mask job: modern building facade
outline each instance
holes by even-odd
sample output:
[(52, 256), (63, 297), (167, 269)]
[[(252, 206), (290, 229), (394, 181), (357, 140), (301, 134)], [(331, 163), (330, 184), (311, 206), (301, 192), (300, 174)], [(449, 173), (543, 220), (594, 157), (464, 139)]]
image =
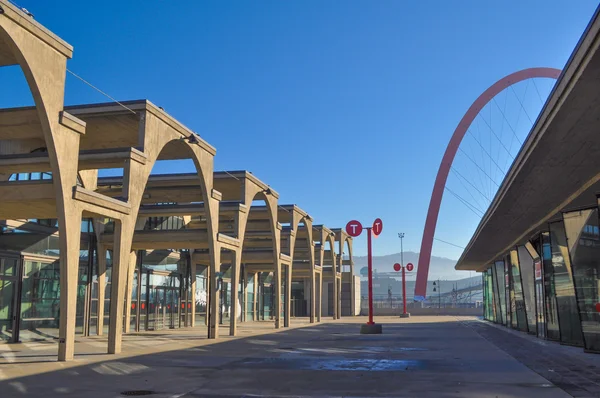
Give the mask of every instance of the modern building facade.
[(559, 78), (531, 132), (456, 266), (460, 270), (483, 271), (485, 319), (546, 339), (581, 347), (590, 352), (600, 352), (600, 231), (599, 216), (600, 172), (600, 138), (598, 134), (600, 110), (600, 22), (597, 11)]
[[(210, 338), (218, 338), (220, 327), (227, 327), (234, 336), (239, 322), (270, 320), (276, 328), (289, 326), (292, 314), (309, 317), (311, 322), (319, 322), (323, 313), (339, 319), (341, 313), (343, 265), (353, 272), (351, 237), (314, 224), (311, 216), (296, 205), (279, 205), (279, 193), (247, 171), (214, 172), (216, 149), (164, 111), (147, 100), (64, 107), (64, 91), (67, 61), (73, 54), (70, 46), (6, 0), (0, 0), (0, 66), (18, 65), (22, 69), (35, 102), (35, 107), (0, 109), (0, 275), (0, 341), (12, 342), (57, 337), (59, 361), (73, 359), (75, 335), (108, 335), (108, 353), (120, 353), (122, 333), (198, 326)], [(154, 175), (151, 171), (158, 160), (192, 159), (196, 169), (187, 174)], [(100, 177), (103, 169), (121, 170), (117, 177)], [(333, 288), (323, 293), (330, 283)]]

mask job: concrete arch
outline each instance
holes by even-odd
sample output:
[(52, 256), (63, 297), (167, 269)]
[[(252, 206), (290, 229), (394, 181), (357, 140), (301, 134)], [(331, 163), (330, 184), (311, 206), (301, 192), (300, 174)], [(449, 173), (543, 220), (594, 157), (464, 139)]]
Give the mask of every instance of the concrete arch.
[(533, 78), (551, 78), (556, 79), (561, 75), (561, 70), (544, 67), (538, 67), (521, 70), (506, 76), (499, 80), (482, 93), (469, 108), (457, 126), (446, 149), (436, 177), (426, 219), (420, 251), (415, 289), (415, 298), (425, 298), (426, 294), (428, 273), (435, 230), (445, 186), (450, 169), (461, 142), (469, 127), (479, 113), (494, 97), (507, 88), (522, 81)]
[(340, 230), (340, 261), (340, 272), (342, 272), (342, 277), (340, 281), (340, 300), (339, 305), (338, 316), (341, 317), (342, 311), (342, 305), (341, 301), (342, 293), (342, 288), (344, 279), (343, 264), (343, 249), (345, 245), (347, 249), (350, 265), (350, 282), (350, 312), (353, 317), (355, 313), (355, 300), (354, 275), (354, 267), (352, 247), (353, 247), (353, 239), (342, 230)]
[[(292, 262), (289, 269), (290, 275), (288, 287), (288, 295), (291, 301), (291, 285), (293, 274), (293, 264), (297, 257), (296, 249), (297, 247), (297, 238), (301, 231), (300, 223), (304, 224), (301, 229), (306, 231), (306, 249), (309, 258), (310, 288), (310, 302), (309, 315), (310, 323), (314, 323), (316, 318), (317, 303), (316, 305), (317, 297), (316, 293), (317, 287), (317, 280), (315, 268), (315, 259), (313, 237), (312, 219), (307, 215), (302, 215), (294, 211), (293, 221), (291, 226), (294, 233), (290, 245), (290, 254), (292, 258)], [(288, 299), (286, 302), (286, 306), (291, 305)], [(289, 322), (289, 317), (286, 316), (286, 321)]]
[[(196, 167), (196, 171), (201, 181), (200, 185), (206, 212), (208, 235), (208, 242), (211, 264), (220, 264), (220, 249), (217, 243), (216, 236), (218, 232), (218, 200), (213, 197), (212, 193), (213, 159), (215, 151), (208, 150), (199, 144), (199, 140), (192, 132), (174, 128), (163, 120), (170, 118), (166, 113), (147, 104), (147, 109), (140, 114), (140, 124), (144, 131), (143, 153), (146, 157), (145, 163), (128, 160), (125, 164), (123, 174), (123, 198), (131, 207), (131, 213), (120, 221), (115, 221), (114, 244), (113, 249), (115, 259), (112, 272), (113, 287), (111, 291), (111, 302), (124, 302), (127, 280), (132, 272), (130, 264), (135, 253), (132, 254), (132, 246), (137, 218), (144, 193), (153, 168), (163, 152), (174, 145), (186, 148)], [(123, 325), (123, 306), (114, 305), (110, 309), (109, 344), (108, 353), (119, 353), (121, 349), (121, 344)]]
[[(248, 232), (248, 220), (253, 211), (252, 203), (257, 200), (261, 200), (265, 202), (265, 206), (268, 217), (271, 236), (273, 271), (273, 278), (275, 286), (275, 301), (274, 305), (277, 310), (275, 313), (275, 327), (280, 329), (281, 325), (280, 319), (281, 297), (281, 280), (280, 237), (280, 233), (281, 225), (277, 222), (278, 200), (278, 196), (273, 194), (270, 188), (264, 188), (258, 184), (247, 181), (244, 185), (244, 196), (243, 203), (248, 210), (244, 212), (239, 212), (238, 219), (237, 239), (240, 241), (239, 251), (232, 251), (233, 260), (231, 264), (232, 268), (231, 279), (232, 288), (231, 291), (231, 303), (237, 303), (237, 295), (240, 283), (241, 265), (244, 260), (244, 248), (247, 247), (246, 233)], [(237, 334), (237, 313), (236, 316), (230, 317), (230, 335), (233, 336)]]
[(75, 306), (77, 291), (77, 272), (79, 260), (80, 232), (82, 213), (81, 207), (72, 196), (72, 189), (77, 183), (77, 166), (70, 160), (78, 156), (80, 135), (85, 132), (85, 125), (63, 113), (63, 103), (66, 72), (66, 62), (72, 55), (72, 47), (47, 31), (29, 17), (12, 5), (5, 2), (0, 2), (0, 42), (5, 45), (7, 51), (3, 51), (2, 65), (18, 64), (22, 69), (32, 94), (37, 114), (49, 157), (49, 162), (53, 175), (53, 186), (56, 202), (56, 213), (59, 225), (60, 268), (61, 282), (60, 309), (62, 316), (59, 321), (59, 340), (58, 359), (62, 361), (72, 359), (74, 354)]
[(334, 233), (329, 228), (322, 226), (316, 228), (320, 230), (320, 262), (323, 282), (325, 278), (324, 264), (325, 260), (325, 248), (326, 244), (329, 244), (332, 264), (332, 270), (331, 274), (333, 286), (333, 313), (332, 315), (333, 319), (338, 319), (338, 305), (336, 305), (339, 296), (338, 285), (338, 280), (336, 260), (335, 237)]

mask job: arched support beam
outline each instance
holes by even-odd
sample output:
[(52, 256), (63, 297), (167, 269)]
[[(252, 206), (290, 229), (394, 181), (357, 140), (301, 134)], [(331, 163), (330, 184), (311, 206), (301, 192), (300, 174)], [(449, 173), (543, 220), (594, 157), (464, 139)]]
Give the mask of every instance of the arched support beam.
[[(120, 303), (124, 302), (127, 289), (128, 276), (135, 265), (131, 255), (133, 238), (138, 215), (144, 192), (153, 168), (161, 153), (169, 146), (178, 145), (184, 151), (188, 152), (195, 165), (200, 181), (201, 198), (205, 204), (208, 234), (208, 246), (211, 258), (211, 269), (220, 263), (220, 249), (216, 237), (218, 230), (218, 200), (211, 195), (213, 186), (213, 164), (215, 151), (208, 150), (198, 144), (189, 142), (184, 134), (164, 121), (168, 116), (160, 110), (156, 114), (147, 110), (140, 114), (140, 126), (145, 132), (144, 136), (143, 151), (147, 159), (143, 164), (129, 159), (125, 163), (123, 179), (123, 196), (131, 207), (131, 213), (115, 226), (114, 251), (114, 259), (112, 275), (111, 303)], [(123, 305), (111, 305), (108, 346), (108, 353), (121, 353), (121, 347), (123, 324)]]
[(524, 80), (535, 78), (550, 78), (557, 79), (562, 71), (554, 68), (539, 67), (526, 69), (513, 73), (499, 80), (481, 94), (470, 107), (457, 126), (445, 152), (437, 174), (429, 206), (420, 249), (415, 290), (415, 299), (424, 299), (426, 295), (427, 283), (432, 246), (440, 208), (445, 186), (453, 161), (464, 136), (472, 123), (481, 110), (497, 95), (505, 89)]

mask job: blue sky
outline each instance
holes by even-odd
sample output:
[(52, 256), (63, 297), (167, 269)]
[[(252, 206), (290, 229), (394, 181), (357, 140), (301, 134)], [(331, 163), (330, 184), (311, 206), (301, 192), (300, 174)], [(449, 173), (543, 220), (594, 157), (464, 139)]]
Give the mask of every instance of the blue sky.
[[(310, 213), (317, 223), (341, 228), (352, 218), (369, 225), (377, 216), (384, 220), (384, 233), (374, 244), (378, 255), (400, 251), (397, 232), (405, 232), (404, 249), (418, 251), (431, 191), (439, 163), (454, 128), (474, 99), (493, 82), (518, 69), (536, 66), (563, 67), (598, 4), (592, 1), (429, 1), (425, 2), (369, 1), (105, 1), (101, 2), (20, 0), (16, 3), (32, 12), (39, 21), (76, 48), (67, 67), (119, 100), (148, 98), (217, 147), (216, 170), (249, 170), (280, 193), (282, 203), (295, 203)], [(455, 198), (445, 195), (436, 237), (465, 246), (479, 219)], [(3, 87), (0, 93), (0, 107), (27, 105), (33, 103), (20, 72), (12, 67), (0, 71)], [(67, 105), (108, 100), (69, 75), (66, 90)], [(436, 241), (432, 254), (457, 259), (462, 250)], [(160, 165), (159, 172), (191, 170), (186, 163)], [(360, 255), (366, 251), (365, 240), (358, 238), (354, 249)]]

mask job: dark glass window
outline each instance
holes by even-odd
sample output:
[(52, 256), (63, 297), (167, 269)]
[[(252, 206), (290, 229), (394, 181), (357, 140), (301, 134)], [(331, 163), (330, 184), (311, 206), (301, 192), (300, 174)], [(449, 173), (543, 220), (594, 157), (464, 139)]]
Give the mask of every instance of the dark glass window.
[(598, 233), (598, 209), (594, 209), (570, 212), (563, 215), (570, 257), (572, 264), (573, 277), (585, 346), (587, 350), (600, 352), (600, 314), (596, 309), (596, 304), (600, 302), (599, 286), (600, 282), (600, 237)]
[(579, 346), (583, 346), (583, 339), (580, 320), (576, 300), (571, 267), (568, 251), (564, 223), (560, 221), (550, 223), (550, 240), (551, 246), (552, 264), (554, 272), (554, 281), (558, 311), (558, 316), (560, 328), (560, 337), (562, 343)]
[(520, 268), (521, 282), (523, 293), (523, 297), (528, 328), (529, 333), (535, 333), (536, 329), (536, 310), (535, 306), (534, 265), (533, 259), (524, 245), (517, 248), (518, 258)]
[(497, 311), (497, 315), (499, 314), (495, 320), (499, 323), (506, 324), (506, 299), (505, 290), (504, 267), (504, 261), (496, 261), (493, 267), (494, 271), (495, 282), (494, 287), (496, 289), (495, 294), (495, 298)]
[(511, 250), (508, 257), (510, 261), (511, 269), (510, 276), (511, 296), (512, 294), (511, 303), (513, 308), (512, 312), (513, 316), (512, 321), (512, 327), (522, 331), (528, 332), (528, 327), (523, 292), (521, 281), (521, 275), (518, 255), (516, 250)]
[(538, 252), (542, 254), (542, 265), (544, 276), (544, 303), (546, 322), (546, 336), (549, 340), (560, 341), (560, 330), (558, 318), (558, 306), (556, 296), (554, 269), (552, 258), (552, 251), (549, 232), (542, 233), (538, 244), (539, 248)]

